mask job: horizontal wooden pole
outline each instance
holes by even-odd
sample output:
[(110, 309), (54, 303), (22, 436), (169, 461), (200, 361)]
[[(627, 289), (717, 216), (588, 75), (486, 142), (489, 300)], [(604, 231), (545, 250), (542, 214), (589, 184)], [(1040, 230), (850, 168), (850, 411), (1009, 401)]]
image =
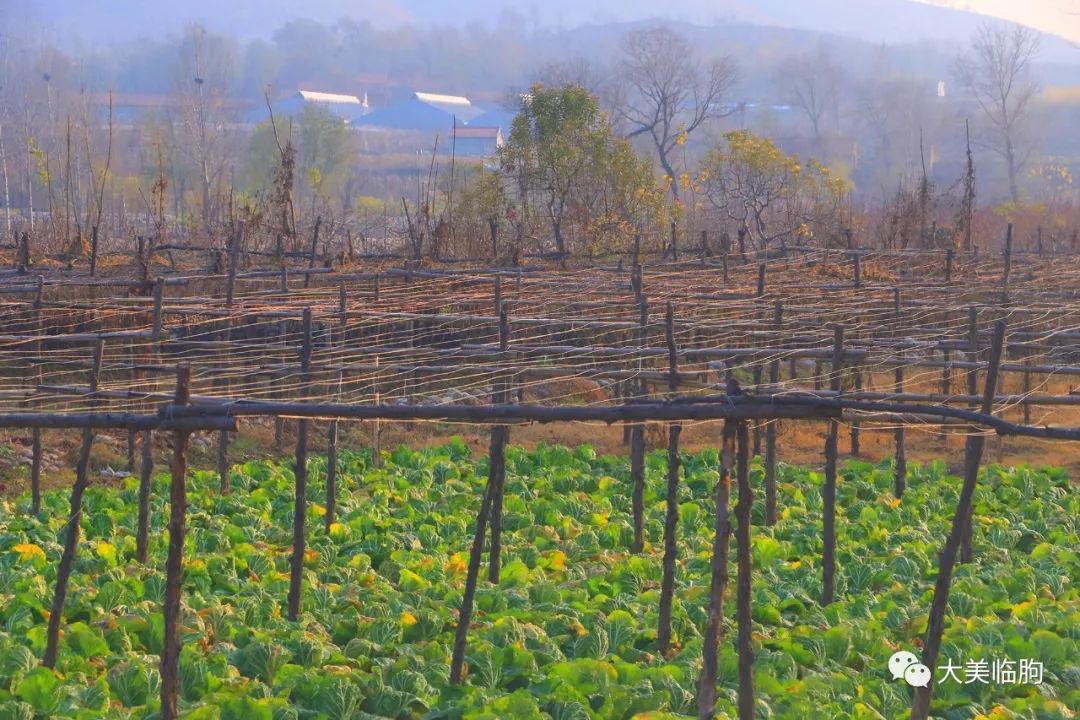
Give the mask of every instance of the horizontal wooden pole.
[(987, 427), (1002, 435), (1074, 440), (1080, 440), (1080, 428), (1064, 428), (1029, 426), (1009, 422), (988, 414), (952, 407), (806, 397), (763, 398), (714, 396), (707, 398), (684, 398), (662, 403), (634, 403), (618, 406), (555, 407), (531, 405), (445, 405), (437, 406), (351, 405), (328, 403), (300, 403), (239, 400), (227, 402), (195, 400), (192, 406), (170, 409), (179, 415), (222, 414), (233, 416), (279, 416), (317, 418), (411, 420), (434, 420), (511, 423), (656, 421), (734, 419), (839, 419), (847, 409), (871, 413), (906, 414), (956, 419)]
[(234, 432), (239, 429), (237, 418), (221, 414), (192, 414), (174, 418), (167, 413), (151, 414), (114, 413), (108, 412), (50, 413), (20, 412), (16, 413), (0, 413), (0, 427), (58, 429), (82, 429), (87, 428), (104, 429), (204, 431), (222, 430)]
[(231, 416), (282, 416), (304, 418), (345, 419), (434, 420), (511, 423), (548, 422), (599, 422), (687, 420), (780, 418), (793, 419), (815, 419), (840, 417), (841, 409), (806, 406), (774, 406), (761, 403), (717, 403), (700, 406), (656, 403), (609, 406), (564, 406), (558, 407), (521, 404), (492, 405), (366, 405), (323, 403), (268, 402), (244, 400), (206, 402), (206, 398), (193, 398), (193, 405), (175, 410), (182, 416), (221, 413)]

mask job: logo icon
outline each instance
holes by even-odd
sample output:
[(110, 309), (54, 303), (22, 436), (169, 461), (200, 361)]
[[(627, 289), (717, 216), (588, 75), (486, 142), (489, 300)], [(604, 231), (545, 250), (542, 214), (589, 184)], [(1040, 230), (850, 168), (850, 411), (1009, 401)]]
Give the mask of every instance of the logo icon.
[(930, 669), (925, 665), (919, 662), (919, 658), (914, 654), (908, 651), (898, 651), (891, 656), (888, 662), (888, 668), (894, 680), (902, 679), (911, 687), (927, 687), (931, 680), (932, 674)]
[(909, 666), (915, 665), (919, 663), (918, 657), (911, 652), (901, 650), (893, 654), (888, 661), (888, 667), (894, 680), (905, 678), (905, 672)]
[(931, 679), (931, 671), (927, 666), (920, 663), (916, 663), (908, 666), (904, 672), (904, 679), (911, 687), (927, 687)]

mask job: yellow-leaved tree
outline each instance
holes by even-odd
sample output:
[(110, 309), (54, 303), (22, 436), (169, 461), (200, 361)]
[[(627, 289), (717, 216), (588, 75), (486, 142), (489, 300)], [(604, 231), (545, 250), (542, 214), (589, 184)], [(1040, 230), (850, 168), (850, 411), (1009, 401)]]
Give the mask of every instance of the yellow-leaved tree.
[(713, 208), (726, 219), (745, 231), (752, 246), (761, 253), (767, 253), (776, 246), (812, 244), (815, 238), (834, 237), (848, 221), (850, 184), (827, 167), (812, 159), (804, 162), (795, 154), (786, 153), (770, 139), (742, 130), (727, 132), (722, 142), (712, 149), (705, 158), (700, 174), (705, 194)]

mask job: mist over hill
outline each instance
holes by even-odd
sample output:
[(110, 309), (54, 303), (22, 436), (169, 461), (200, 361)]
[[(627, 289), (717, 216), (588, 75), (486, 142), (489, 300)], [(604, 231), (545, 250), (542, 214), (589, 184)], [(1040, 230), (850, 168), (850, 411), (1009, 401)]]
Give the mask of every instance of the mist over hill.
[[(310, 0), (300, 5), (292, 0), (240, 0), (224, 3), (214, 0), (189, 0), (182, 2), (124, 0), (8, 0), (7, 14), (42, 28), (76, 34), (83, 43), (94, 44), (143, 36), (161, 36), (179, 31), (188, 22), (197, 21), (245, 39), (270, 36), (282, 23), (301, 17), (327, 23), (346, 17), (384, 27), (408, 23), (421, 25), (518, 24), (531, 28), (567, 28), (587, 24), (602, 24), (648, 19), (659, 14), (653, 0), (598, 0), (586, 4), (572, 0), (554, 0), (527, 4), (496, 0), (471, 0), (449, 3), (439, 0)], [(982, 17), (976, 13), (908, 0), (722, 0), (688, 0), (675, 7), (664, 7), (662, 14), (667, 19), (709, 25), (734, 22), (803, 29), (853, 37), (872, 42), (909, 42), (923, 40), (954, 40), (966, 37)]]

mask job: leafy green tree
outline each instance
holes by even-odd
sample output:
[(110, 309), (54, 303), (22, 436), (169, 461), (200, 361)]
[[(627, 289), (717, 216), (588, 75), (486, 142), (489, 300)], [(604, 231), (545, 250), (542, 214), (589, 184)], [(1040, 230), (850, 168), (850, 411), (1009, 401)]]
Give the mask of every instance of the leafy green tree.
[(329, 202), (330, 198), (339, 196), (347, 181), (353, 157), (353, 137), (346, 123), (327, 108), (309, 103), (303, 110), (298, 121), (298, 174), (307, 187), (313, 207), (318, 201)]
[[(307, 203), (313, 210), (320, 204), (327, 204), (343, 195), (352, 163), (354, 138), (345, 122), (326, 108), (309, 104), (303, 109), (294, 126), (278, 121), (278, 133), (284, 133), (282, 144), (289, 133), (293, 133), (296, 145), (296, 196)], [(251, 193), (264, 192), (270, 188), (280, 162), (280, 153), (271, 122), (267, 119), (256, 127), (249, 141), (244, 174), (246, 190)]]
[(627, 229), (653, 221), (663, 210), (663, 193), (659, 191), (652, 165), (635, 154), (626, 141), (616, 137), (606, 115), (601, 111), (596, 97), (580, 86), (570, 85), (551, 89), (535, 84), (526, 96), (512, 126), (508, 141), (499, 153), (500, 169), (510, 188), (506, 193), (518, 206), (512, 213), (514, 222), (525, 223), (530, 216), (543, 218), (550, 230), (557, 253), (564, 254), (568, 252), (568, 237), (577, 237), (591, 248), (598, 239), (627, 234)]

